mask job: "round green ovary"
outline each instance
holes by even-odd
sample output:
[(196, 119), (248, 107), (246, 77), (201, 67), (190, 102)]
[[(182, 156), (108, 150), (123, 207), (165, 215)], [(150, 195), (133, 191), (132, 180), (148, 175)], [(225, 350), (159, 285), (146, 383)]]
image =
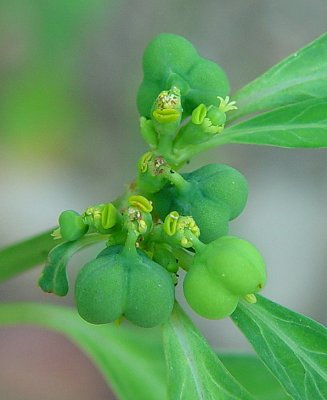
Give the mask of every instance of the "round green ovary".
[(82, 318), (91, 323), (97, 324), (101, 324), (115, 321), (123, 314), (126, 295), (126, 270), (122, 265), (119, 254), (113, 256), (104, 256), (91, 261), (84, 266), (78, 275), (75, 284), (75, 298), (78, 311)]
[(217, 64), (211, 61), (202, 58), (193, 66), (188, 75), (188, 79), (191, 89), (188, 95), (189, 105), (192, 109), (186, 111), (190, 114), (195, 107), (202, 103), (208, 106), (217, 104), (217, 96), (225, 97), (229, 92), (229, 83), (225, 73)]
[(152, 261), (142, 252), (121, 254), (122, 246), (114, 246), (104, 250), (99, 254), (97, 259), (86, 264), (79, 273), (75, 285), (75, 295), (77, 307), (81, 316), (89, 322), (97, 324), (112, 322), (124, 315), (129, 320), (139, 326), (146, 327), (152, 327), (164, 322), (169, 318), (174, 304), (174, 286), (170, 274), (159, 265)]
[(154, 102), (159, 93), (163, 90), (168, 90), (173, 86), (177, 86), (181, 91), (182, 98), (183, 116), (190, 115), (195, 107), (202, 103), (209, 105), (217, 103), (217, 96), (225, 97), (229, 91), (229, 84), (226, 75), (220, 67), (211, 61), (201, 58), (191, 43), (181, 36), (170, 34), (160, 34), (151, 41), (144, 52), (143, 64), (144, 78), (138, 91), (137, 98), (137, 103), (138, 109), (141, 115), (149, 118), (151, 109)]
[(113, 246), (109, 246), (102, 250), (97, 256), (97, 258), (99, 258), (105, 256), (109, 256), (109, 255), (113, 256), (113, 255), (121, 253), (123, 246), (121, 245), (117, 245)]
[(199, 58), (197, 51), (191, 43), (183, 37), (176, 35), (163, 33), (154, 38), (145, 49), (143, 59), (143, 65), (144, 73), (148, 79), (154, 81), (158, 80), (160, 81), (172, 71), (181, 74), (186, 74), (190, 68), (190, 65), (194, 64)]
[(184, 294), (191, 308), (200, 315), (209, 319), (220, 319), (230, 315), (235, 309), (239, 300), (239, 296), (232, 294), (227, 290), (217, 281), (212, 279), (212, 278), (204, 266), (199, 264), (193, 264), (186, 276), (184, 280)]
[(129, 274), (128, 296), (125, 311), (125, 315), (127, 319), (139, 326), (146, 327), (154, 327), (166, 321), (171, 314), (174, 302), (174, 288), (172, 280), (168, 272), (160, 266), (149, 259), (139, 258), (138, 263), (130, 269)]
[(199, 263), (206, 267), (213, 280), (218, 281), (228, 290), (233, 293), (239, 295), (243, 295), (260, 291), (265, 286), (266, 280), (266, 273), (264, 261), (257, 249), (250, 243), (244, 240), (234, 237), (226, 236), (218, 239), (213, 242), (209, 243), (199, 255), (195, 256), (194, 263)]
[(219, 202), (214, 202), (209, 200), (203, 201), (203, 197), (200, 197), (197, 202), (194, 196), (192, 203), (192, 208), (189, 215), (192, 215), (194, 219), (198, 225), (200, 229), (200, 240), (205, 243), (209, 243), (214, 240), (218, 237), (228, 234), (228, 223), (230, 212), (228, 208), (225, 203)]
[(181, 191), (169, 184), (153, 196), (154, 208), (156, 213), (163, 219), (171, 211), (177, 210), (181, 215), (189, 215), (193, 217), (200, 229), (200, 239), (205, 243), (209, 243), (219, 237), (228, 234), (228, 221), (233, 219), (239, 215), (245, 207), (247, 199), (247, 182), (241, 173), (233, 168), (222, 164), (211, 164), (187, 174), (183, 174), (183, 177), (189, 184)]
[(210, 164), (188, 174), (183, 175), (186, 180), (195, 186), (200, 190), (203, 197), (219, 202), (223, 202), (228, 205), (230, 212), (230, 220), (236, 218), (243, 210), (246, 204), (248, 192), (247, 182), (243, 175), (237, 170), (227, 165), (221, 164)]
[(63, 239), (67, 241), (73, 241), (78, 239), (84, 235), (88, 231), (88, 226), (84, 224), (81, 216), (76, 212), (72, 210), (68, 210), (60, 213), (59, 219), (60, 233)]

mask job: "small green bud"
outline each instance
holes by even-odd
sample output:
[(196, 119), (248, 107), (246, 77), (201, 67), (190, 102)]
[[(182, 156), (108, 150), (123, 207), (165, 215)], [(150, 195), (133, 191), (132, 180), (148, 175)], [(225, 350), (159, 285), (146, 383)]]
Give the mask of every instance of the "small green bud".
[(163, 230), (168, 236), (171, 243), (176, 245), (177, 244), (185, 248), (189, 248), (194, 246), (194, 243), (198, 238), (200, 234), (200, 231), (194, 220), (191, 216), (181, 216), (175, 211), (171, 211), (166, 217), (164, 221)]
[(101, 204), (89, 207), (85, 210), (82, 216), (84, 223), (92, 227), (98, 232), (103, 234), (110, 233), (112, 228), (120, 221), (120, 215), (118, 211), (111, 202), (106, 204)]
[(85, 224), (81, 215), (76, 212), (72, 210), (68, 210), (61, 213), (59, 217), (60, 234), (63, 239), (67, 241), (74, 241), (80, 238), (87, 232), (89, 227)]

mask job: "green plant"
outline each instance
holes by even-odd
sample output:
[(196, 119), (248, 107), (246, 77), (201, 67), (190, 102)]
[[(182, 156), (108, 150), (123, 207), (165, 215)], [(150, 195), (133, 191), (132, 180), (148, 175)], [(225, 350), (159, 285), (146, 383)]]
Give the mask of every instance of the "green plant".
[[(227, 78), (219, 66), (200, 57), (191, 44), (182, 37), (163, 33), (155, 38), (146, 49), (144, 57), (144, 79), (139, 90), (137, 100), (140, 113), (140, 131), (150, 148), (139, 160), (137, 177), (122, 196), (112, 202), (89, 207), (81, 214), (66, 210), (59, 216), (59, 226), (50, 237), (50, 232), (0, 251), (0, 279), (4, 280), (43, 261), (45, 252), (50, 250), (48, 262), (38, 283), (44, 291), (64, 296), (69, 290), (66, 267), (74, 253), (84, 247), (100, 242), (105, 243), (105, 249), (81, 269), (75, 284), (75, 295), (78, 312), (89, 324), (79, 317), (74, 310), (56, 306), (32, 304), (9, 304), (0, 306), (0, 324), (33, 323), (62, 332), (75, 341), (97, 364), (120, 399), (165, 399), (218, 399), (327, 399), (327, 331), (322, 325), (257, 295), (267, 281), (264, 262), (256, 247), (244, 240), (228, 235), (228, 222), (242, 212), (247, 199), (247, 183), (241, 173), (226, 165), (209, 165), (187, 174), (177, 172), (192, 156), (207, 149), (229, 143), (257, 144), (290, 147), (327, 147), (327, 95), (326, 91), (327, 69), (325, 55), (327, 51), (327, 35), (322, 36), (299, 52), (291, 56), (242, 89), (229, 102)], [(215, 319), (230, 316), (251, 343), (270, 373), (255, 357), (216, 355), (174, 299), (174, 284), (178, 284), (178, 268), (185, 269), (184, 292), (189, 305), (202, 316)], [(108, 324), (123, 319), (130, 321), (137, 326)], [(22, 254), (26, 263), (22, 266)]]

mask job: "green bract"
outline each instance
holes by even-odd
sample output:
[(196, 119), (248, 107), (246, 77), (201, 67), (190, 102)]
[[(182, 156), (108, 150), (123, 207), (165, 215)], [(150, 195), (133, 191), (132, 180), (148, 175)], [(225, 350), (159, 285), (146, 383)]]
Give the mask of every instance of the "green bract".
[(185, 182), (177, 186), (168, 184), (160, 191), (154, 195), (154, 208), (162, 219), (171, 211), (175, 210), (184, 215), (191, 215), (194, 219), (200, 229), (200, 238), (202, 242), (208, 243), (215, 239), (228, 233), (228, 221), (234, 219), (241, 213), (245, 206), (247, 199), (248, 188), (247, 183), (244, 177), (240, 172), (233, 168), (223, 164), (211, 164), (203, 167), (190, 173), (182, 174)]
[(101, 324), (115, 321), (122, 316), (140, 327), (153, 327), (166, 321), (171, 313), (174, 302), (174, 286), (170, 274), (162, 267), (150, 259), (141, 251), (126, 252), (121, 246), (112, 246), (100, 253), (98, 258), (87, 263), (79, 273), (75, 285), (75, 297), (78, 310), (81, 316), (90, 323)]
[(229, 85), (228, 80), (223, 70), (215, 63), (199, 56), (193, 45), (183, 37), (177, 35), (164, 33), (155, 37), (148, 45), (145, 50), (143, 58), (143, 66), (144, 78), (137, 95), (137, 104), (139, 112), (141, 115), (149, 118), (152, 106), (156, 98), (161, 91), (170, 89), (174, 86), (181, 90), (183, 113), (184, 116), (190, 115), (193, 109), (201, 103), (208, 105), (215, 104), (217, 100), (217, 96), (226, 96), (229, 91)]
[(264, 287), (266, 280), (265, 264), (260, 254), (252, 244), (244, 240), (230, 236), (224, 236), (202, 247), (195, 256), (192, 264), (184, 280), (184, 294), (190, 306), (199, 314), (210, 319), (218, 319), (223, 318), (231, 314), (235, 309), (238, 303), (240, 297), (258, 292)]

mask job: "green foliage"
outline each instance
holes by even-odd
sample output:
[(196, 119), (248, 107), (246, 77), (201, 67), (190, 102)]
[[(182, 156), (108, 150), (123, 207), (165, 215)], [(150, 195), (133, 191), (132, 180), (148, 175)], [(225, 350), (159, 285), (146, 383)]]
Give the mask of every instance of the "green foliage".
[(56, 246), (56, 243), (51, 235), (53, 229), (13, 245), (0, 250), (0, 282), (1, 282), (17, 275), (31, 268), (41, 264), (47, 260), (49, 251)]
[(233, 314), (232, 319), (251, 343), (259, 356), (266, 365), (277, 378), (294, 400), (309, 400), (313, 399), (324, 400), (327, 396), (327, 330), (320, 324), (308, 318), (287, 309), (262, 297), (258, 296), (257, 304), (250, 306), (245, 303), (241, 303)]
[[(90, 325), (71, 310), (39, 305), (0, 305), (0, 324), (33, 323), (62, 332), (79, 344), (96, 363), (121, 399), (167, 399), (178, 399), (249, 399), (268, 400), (289, 398), (259, 361), (248, 357), (222, 358), (233, 375), (244, 385), (245, 389), (236, 381), (175, 301), (174, 285), (179, 283), (179, 268), (185, 269), (184, 294), (189, 304), (199, 314), (207, 318), (231, 317), (250, 342), (264, 363), (294, 400), (327, 399), (327, 330), (319, 324), (256, 295), (266, 283), (265, 263), (256, 248), (245, 240), (227, 236), (229, 222), (242, 212), (247, 200), (247, 182), (241, 173), (226, 165), (208, 165), (185, 175), (177, 172), (193, 155), (210, 148), (229, 143), (259, 144), (287, 147), (327, 147), (326, 35), (282, 62), (236, 94), (237, 105), (227, 97), (229, 86), (226, 76), (219, 66), (199, 56), (192, 44), (182, 37), (170, 34), (161, 34), (152, 40), (146, 49), (143, 60), (144, 78), (137, 95), (141, 133), (151, 149), (139, 160), (137, 178), (115, 202), (90, 206), (81, 215), (73, 211), (64, 211), (59, 218), (59, 228), (53, 232), (53, 238), (66, 240), (52, 250), (39, 283), (44, 291), (64, 296), (68, 290), (66, 267), (71, 256), (79, 249), (100, 240), (106, 240), (106, 248), (80, 270), (75, 285), (75, 298), (79, 313)], [(0, 251), (1, 281), (43, 261), (46, 253), (55, 246), (49, 233)], [(159, 330), (119, 327), (108, 322), (121, 322), (124, 318), (142, 327), (163, 326), (163, 349)], [(229, 123), (245, 115), (246, 120), (233, 124)], [(255, 117), (250, 114), (265, 111)]]
[(260, 115), (241, 123), (232, 126), (221, 135), (220, 139), (228, 143), (238, 143), (251, 144), (270, 145), (282, 147), (293, 147), (312, 148), (327, 147), (327, 136), (326, 132), (327, 128), (327, 98), (325, 99), (309, 100), (298, 103), (283, 106), (274, 110)]
[[(20, 324), (32, 324), (61, 333), (78, 345), (93, 361), (102, 373), (107, 382), (120, 399), (127, 400), (143, 399), (148, 400), (163, 400), (167, 398), (166, 393), (167, 382), (163, 346), (159, 329), (143, 329), (125, 325), (118, 326), (114, 324), (98, 325), (86, 324), (71, 308), (33, 303), (18, 304), (0, 304), (0, 326), (10, 326)], [(287, 399), (278, 383), (257, 358), (249, 355), (234, 355), (224, 354), (220, 357), (228, 371), (239, 380), (248, 391), (254, 395), (257, 400), (282, 400)], [(206, 347), (211, 359), (215, 357), (197, 330), (198, 339)], [(192, 329), (197, 331), (184, 316), (180, 315)], [(228, 380), (232, 381), (231, 377), (220, 366)]]
[(250, 113), (274, 108), (308, 100), (319, 101), (319, 99), (327, 97), (326, 89), (327, 85), (327, 34), (326, 33), (302, 49), (289, 56), (266, 72), (261, 76), (238, 91), (234, 97), (237, 102), (239, 108), (237, 112), (233, 114), (233, 119)]
[(16, 304), (0, 304), (0, 326), (23, 324), (31, 324), (62, 333), (79, 346), (99, 368), (107, 382), (117, 395), (119, 399), (126, 400), (142, 399), (147, 400), (165, 400), (166, 384), (162, 345), (158, 339), (161, 333), (157, 330), (134, 328), (112, 324), (100, 325), (88, 324), (78, 316), (77, 312), (67, 307), (62, 307), (51, 305), (32, 303)]
[(285, 392), (277, 380), (273, 376), (264, 366), (257, 357), (253, 355), (243, 354), (226, 354), (219, 354), (220, 359), (229, 371), (237, 380), (240, 383), (258, 400), (290, 400), (290, 397)]
[(167, 362), (168, 378), (168, 394), (170, 399), (179, 400), (229, 400), (237, 398), (244, 400), (249, 400), (253, 397), (240, 386), (224, 367), (223, 365), (207, 343), (178, 305), (176, 304), (174, 311), (168, 323), (164, 325), (163, 331), (163, 335), (165, 354)]

